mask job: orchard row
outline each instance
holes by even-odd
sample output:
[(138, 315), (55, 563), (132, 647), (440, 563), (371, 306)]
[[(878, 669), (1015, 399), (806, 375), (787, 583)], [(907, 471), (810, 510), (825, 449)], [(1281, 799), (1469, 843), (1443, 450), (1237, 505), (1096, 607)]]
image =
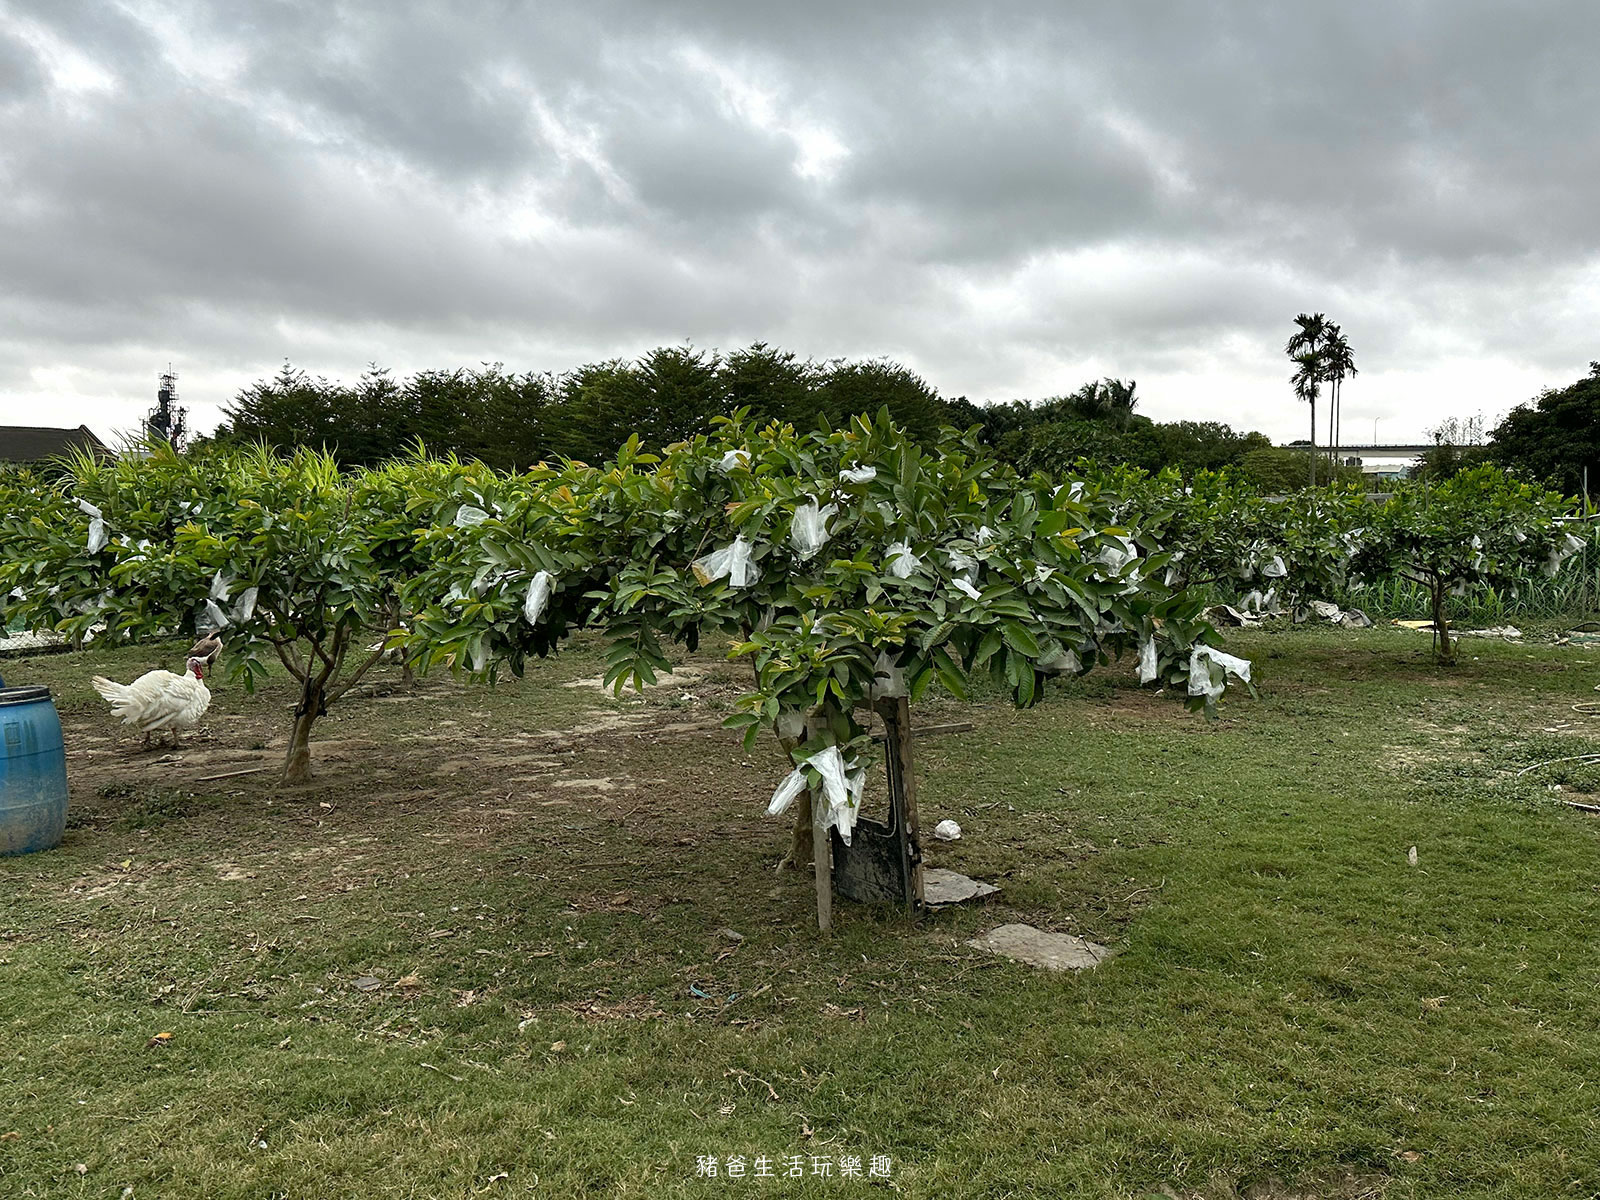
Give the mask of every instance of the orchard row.
[(763, 727), (779, 736), (797, 766), (773, 807), (816, 800), (842, 832), (853, 822), (868, 736), (863, 712), (881, 696), (919, 697), (934, 683), (959, 696), (976, 673), (992, 675), (1021, 706), (1036, 702), (1050, 678), (1083, 673), (1128, 655), (1142, 679), (1209, 710), (1232, 679), (1248, 682), (1248, 664), (1224, 654), (1204, 610), (1214, 593), (1292, 608), (1360, 579), (1404, 575), (1430, 588), (1441, 628), (1450, 591), (1555, 569), (1582, 544), (1568, 532), (1566, 502), (1487, 467), (1425, 490), (1407, 487), (1379, 506), (1352, 492), (1310, 491), (1272, 501), (1204, 475), (1187, 489), (1177, 478), (1120, 471), (1064, 480), (1020, 476), (961, 434), (923, 450), (881, 415), (832, 432), (719, 420), (713, 432), (647, 455), (632, 441), (606, 464), (546, 463), (518, 475), (420, 453), (378, 468), (350, 471), (309, 450), (284, 458), (262, 450), (80, 460), (55, 483), (21, 473), (0, 476), (0, 615), (82, 640), (92, 632), (115, 641), (221, 628), (234, 674), (252, 688), (277, 661), (301, 687), (284, 777), (307, 777), (313, 724), (389, 650), (403, 649), (419, 670), (443, 666), (488, 679), (552, 651), (574, 628), (598, 628), (606, 640), (607, 683), (642, 687), (668, 668), (667, 645), (714, 640), (751, 665), (751, 685), (727, 723), (754, 738)]

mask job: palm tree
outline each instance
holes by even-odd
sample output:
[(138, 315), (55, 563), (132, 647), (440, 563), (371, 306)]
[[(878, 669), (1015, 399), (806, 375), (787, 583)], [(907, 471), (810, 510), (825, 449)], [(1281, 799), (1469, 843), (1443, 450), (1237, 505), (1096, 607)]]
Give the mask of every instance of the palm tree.
[(1111, 378), (1084, 384), (1068, 398), (1068, 405), (1075, 414), (1085, 420), (1102, 421), (1119, 430), (1125, 430), (1130, 426), (1138, 401), (1135, 394), (1137, 382)]
[(1314, 487), (1316, 483), (1316, 468), (1315, 435), (1316, 430), (1315, 407), (1322, 380), (1322, 364), (1320, 354), (1305, 351), (1293, 356), (1298, 368), (1291, 379), (1297, 398), (1310, 403), (1311, 425), (1311, 439), (1308, 454), (1310, 485)]
[(1341, 406), (1343, 381), (1347, 377), (1352, 377), (1358, 373), (1349, 341), (1337, 324), (1329, 323), (1324, 353), (1324, 377), (1330, 385), (1330, 443), (1336, 451), (1341, 444), (1342, 432), (1342, 417)]
[(1100, 404), (1102, 412), (1119, 429), (1127, 429), (1130, 425), (1138, 401), (1135, 395), (1136, 382), (1131, 380), (1126, 382), (1118, 378), (1108, 378), (1102, 381), (1100, 388)]
[(1310, 484), (1315, 487), (1316, 470), (1315, 437), (1316, 430), (1315, 405), (1324, 375), (1324, 355), (1329, 333), (1330, 325), (1322, 312), (1311, 315), (1300, 313), (1294, 318), (1298, 329), (1285, 344), (1285, 352), (1298, 366), (1291, 379), (1297, 398), (1309, 402), (1311, 409), (1311, 434), (1308, 458), (1310, 465)]

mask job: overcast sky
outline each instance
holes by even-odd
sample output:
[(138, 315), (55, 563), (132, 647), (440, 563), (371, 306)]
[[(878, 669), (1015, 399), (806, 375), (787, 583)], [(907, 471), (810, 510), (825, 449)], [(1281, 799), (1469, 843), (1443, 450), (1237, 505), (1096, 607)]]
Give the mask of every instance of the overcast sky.
[(1158, 419), (1217, 419), (1284, 438), (1304, 435), (1306, 408), (1292, 398), (1282, 346), (1298, 310), (1322, 310), (1345, 327), (1362, 373), (1345, 387), (1346, 434), (1412, 439), (1445, 416), (1497, 412), (1583, 375), (1600, 351), (1600, 15), (1592, 1), (1383, 0), (1376, 3), (1021, 3), (726, 0), (718, 3), (341, 0), (0, 0), (0, 423), (88, 425), (104, 434), (136, 424), (169, 360), (201, 429), (240, 387), (291, 360), (316, 372), (351, 379), (371, 360), (402, 370), (501, 361), (514, 369), (559, 370), (672, 342), (730, 349), (760, 339), (816, 358), (887, 356), (910, 364), (943, 393), (991, 401), (1059, 394), (1102, 374), (1137, 379), (1142, 411)]

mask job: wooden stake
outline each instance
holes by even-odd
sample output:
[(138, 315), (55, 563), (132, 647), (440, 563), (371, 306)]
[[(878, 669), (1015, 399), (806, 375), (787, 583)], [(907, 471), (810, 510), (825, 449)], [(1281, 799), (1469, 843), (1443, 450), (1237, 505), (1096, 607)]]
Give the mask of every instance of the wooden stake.
[[(911, 724), (908, 699), (903, 696), (893, 700), (893, 739), (886, 744), (886, 751), (897, 756), (904, 808), (902, 815), (905, 826), (905, 835), (916, 858), (913, 864), (908, 910), (914, 916), (923, 908), (923, 871), (920, 854), (920, 830), (916, 796)], [(928, 727), (923, 736), (936, 732), (957, 732), (964, 723), (957, 723), (947, 728)]]
[(817, 898), (817, 916), (819, 930), (826, 933), (831, 931), (831, 845), (830, 828), (818, 818), (826, 810), (826, 806), (818, 803), (814, 796), (813, 801), (813, 850), (815, 882)]

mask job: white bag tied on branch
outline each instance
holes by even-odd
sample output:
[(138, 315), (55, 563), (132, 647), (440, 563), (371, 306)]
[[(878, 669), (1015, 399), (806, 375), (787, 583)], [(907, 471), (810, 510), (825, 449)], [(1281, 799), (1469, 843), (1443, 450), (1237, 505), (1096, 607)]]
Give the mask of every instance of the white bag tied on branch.
[(1115, 536), (1114, 543), (1103, 546), (1097, 556), (1097, 560), (1106, 566), (1114, 573), (1120, 573), (1127, 564), (1137, 556), (1137, 548), (1131, 540), (1122, 536)]
[(1140, 649), (1139, 680), (1141, 685), (1150, 683), (1157, 677), (1158, 669), (1157, 649), (1154, 637), (1143, 640)]
[(1282, 578), (1287, 575), (1287, 569), (1281, 556), (1275, 555), (1261, 567), (1261, 575), (1265, 578), (1271, 579)]
[(868, 692), (869, 700), (903, 697), (909, 695), (903, 671), (889, 651), (881, 650), (874, 665), (874, 680)]
[(463, 503), (458, 509), (452, 524), (459, 528), (475, 526), (489, 519), (489, 513), (477, 506)]
[(197, 627), (201, 629), (209, 628), (219, 631), (228, 627), (231, 623), (229, 618), (213, 599), (207, 598), (202, 609), (202, 619), (197, 622)]
[(886, 550), (885, 570), (892, 577), (903, 580), (907, 578), (922, 566), (922, 559), (914, 553), (910, 544), (903, 542), (890, 543)]
[(110, 538), (103, 517), (102, 510), (93, 504), (80, 498), (75, 501), (79, 509), (91, 518), (88, 530), (86, 545), (88, 553), (93, 554), (97, 553), (105, 547)]
[(232, 579), (225, 579), (219, 569), (214, 575), (210, 588), (210, 599), (217, 601), (225, 601), (228, 597)]
[(530, 581), (522, 611), (525, 620), (531, 625), (536, 624), (546, 609), (557, 579), (549, 571), (539, 570)]
[(813, 820), (819, 826), (832, 826), (837, 828), (844, 843), (848, 845), (857, 814), (861, 783), (857, 782), (855, 788), (851, 787), (850, 770), (837, 746), (829, 746), (805, 760), (822, 780), (821, 796), (813, 795)]
[(821, 779), (820, 794), (813, 795), (813, 821), (817, 826), (837, 828), (844, 843), (849, 846), (865, 781), (865, 770), (846, 763), (837, 746), (829, 746), (799, 761), (799, 765), (778, 785), (768, 805), (768, 815), (782, 815), (809, 785), (805, 767), (809, 765)]
[(797, 709), (781, 710), (775, 721), (775, 733), (781, 739), (796, 739), (803, 736), (806, 723), (806, 714), (802, 711)]
[(803, 561), (812, 558), (829, 539), (828, 522), (837, 512), (837, 506), (830, 504), (822, 508), (813, 500), (797, 507), (792, 518), (790, 540), (799, 558)]
[(1547, 560), (1543, 567), (1543, 573), (1548, 577), (1552, 578), (1557, 574), (1565, 560), (1583, 549), (1585, 542), (1568, 533), (1559, 544), (1552, 546)]
[(1038, 661), (1037, 666), (1039, 670), (1049, 674), (1068, 673), (1075, 674), (1081, 671), (1082, 665), (1079, 655), (1071, 648), (1061, 647)]
[(756, 582), (757, 575), (751, 559), (753, 545), (741, 534), (732, 544), (694, 561), (691, 566), (696, 579), (704, 585), (726, 578), (732, 587), (748, 587)]
[(967, 578), (957, 576), (950, 581), (952, 586), (970, 598), (976, 600), (981, 598), (981, 593)]
[(733, 449), (726, 452), (719, 461), (718, 466), (721, 471), (725, 473), (740, 467), (747, 467), (750, 461), (750, 453), (743, 449)]
[(1192, 648), (1189, 669), (1188, 694), (1192, 696), (1203, 696), (1213, 701), (1224, 692), (1228, 675), (1234, 675), (1246, 682), (1250, 681), (1251, 665), (1249, 661), (1227, 654), (1207, 645), (1197, 645)]
[(767, 815), (772, 816), (780, 815), (789, 809), (794, 801), (804, 792), (807, 782), (804, 770), (797, 767), (787, 775), (774, 792), (767, 809)]
[(233, 619), (240, 624), (247, 622), (252, 618), (256, 607), (259, 591), (258, 586), (249, 586), (242, 592), (233, 612)]
[(843, 470), (839, 474), (840, 481), (857, 484), (872, 482), (876, 477), (876, 468), (871, 466), (863, 466), (859, 465)]

